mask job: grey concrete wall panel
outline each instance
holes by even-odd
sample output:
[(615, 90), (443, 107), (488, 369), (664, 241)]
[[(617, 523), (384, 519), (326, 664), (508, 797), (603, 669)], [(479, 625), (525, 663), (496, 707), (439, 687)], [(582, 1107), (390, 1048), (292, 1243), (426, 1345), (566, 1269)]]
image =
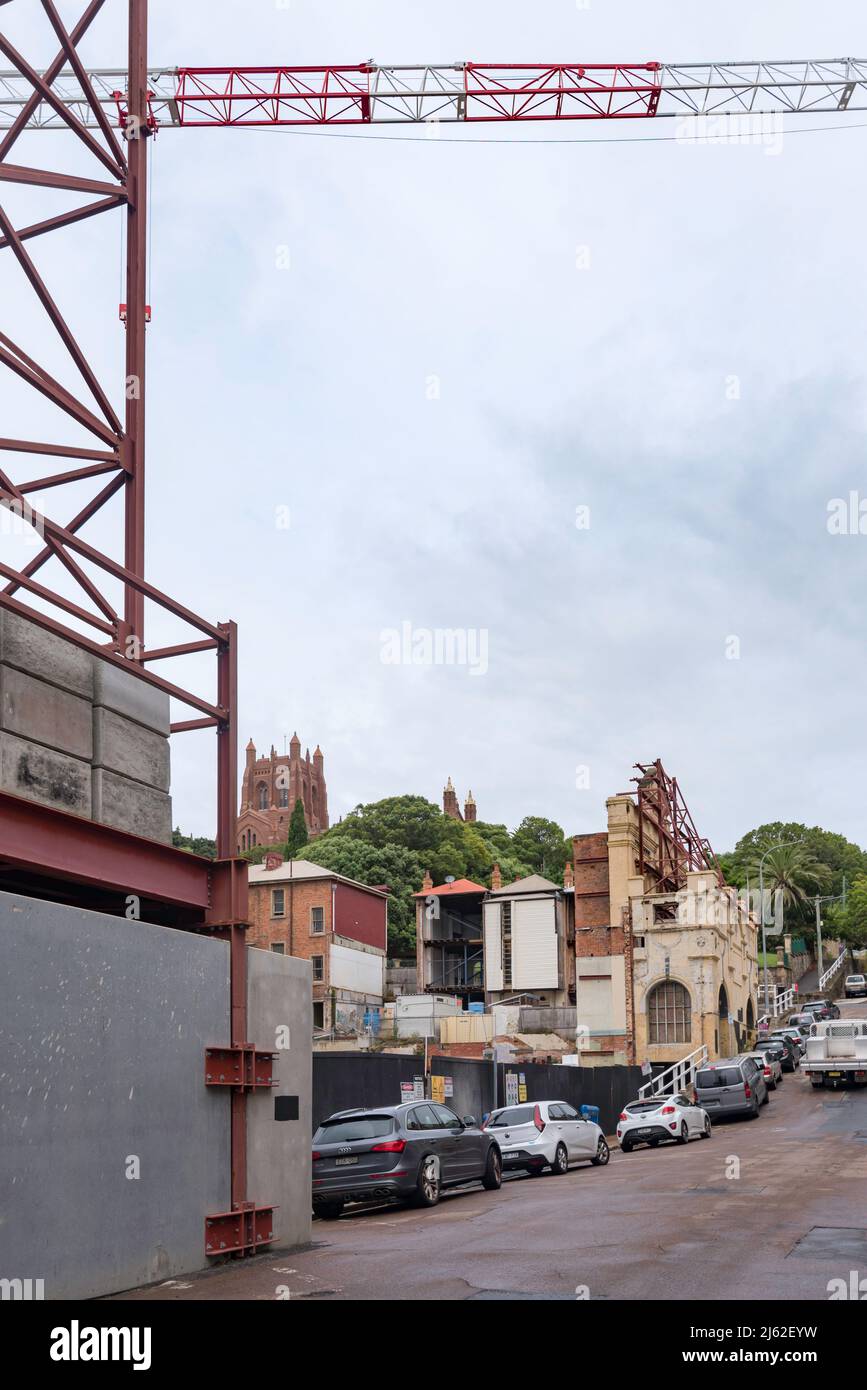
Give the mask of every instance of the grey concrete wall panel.
[(89, 701), (9, 666), (0, 666), (0, 728), (85, 760), (91, 759), (93, 748), (93, 725), (92, 708)]
[(14, 795), (45, 804), (67, 812), (88, 817), (92, 814), (91, 768), (89, 763), (5, 732), (0, 731), (0, 788)]
[(93, 659), (90, 654), (18, 615), (7, 610), (0, 610), (0, 661), (89, 699), (93, 693)]
[(164, 793), (104, 769), (94, 768), (92, 774), (93, 798), (93, 818), (101, 823), (150, 839), (170, 844), (172, 832), (171, 798)]
[(94, 704), (107, 707), (167, 737), (170, 731), (170, 697), (165, 693), (113, 665), (96, 660), (94, 664)]
[(105, 707), (94, 705), (92, 714), (93, 736), (93, 766), (103, 768), (141, 782), (165, 793), (169, 792), (170, 778), (169, 743), (165, 737)]
[[(248, 1159), (248, 1197), (259, 1205), (276, 1204), (275, 1223), (278, 1246), (296, 1246), (308, 1243), (311, 1237), (312, 1019), (312, 980), (310, 962), (248, 947), (248, 1037), (261, 1050), (277, 1052), (274, 1073), (276, 1084), (271, 1093), (252, 1092), (247, 1103)], [(298, 1097), (298, 1119), (275, 1119), (276, 1099), (282, 1096)]]
[[(43, 1278), (47, 1298), (87, 1298), (205, 1268), (204, 1217), (230, 1208), (229, 1096), (203, 1085), (204, 1048), (229, 1042), (228, 945), (219, 940), (0, 892), (0, 941), (5, 969), (0, 973), (0, 1278)], [(133, 1155), (140, 1161), (140, 1177), (127, 1177)]]

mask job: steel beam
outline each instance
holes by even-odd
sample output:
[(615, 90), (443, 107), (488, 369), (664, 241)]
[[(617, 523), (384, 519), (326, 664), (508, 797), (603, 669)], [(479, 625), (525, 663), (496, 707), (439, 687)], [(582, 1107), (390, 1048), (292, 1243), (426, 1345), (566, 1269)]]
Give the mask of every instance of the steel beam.
[(0, 791), (0, 862), (26, 870), (35, 877), (44, 876), (151, 899), (198, 912), (204, 924), (209, 908), (215, 867), (213, 861)]
[[(161, 127), (256, 125), (364, 125), (426, 122), (471, 123), (835, 113), (867, 109), (867, 59), (838, 58), (689, 63), (662, 62), (509, 64), (468, 61), (448, 64), (339, 64), (152, 68), (148, 73), (148, 117)], [(24, 122), (30, 128), (57, 128), (63, 119), (45, 103), (28, 108), (29, 90), (18, 71), (0, 72), (0, 129)], [(99, 104), (121, 121), (126, 108), (128, 83), (126, 68), (89, 69), (88, 83)], [(68, 67), (54, 83), (83, 126), (96, 124), (89, 93)]]

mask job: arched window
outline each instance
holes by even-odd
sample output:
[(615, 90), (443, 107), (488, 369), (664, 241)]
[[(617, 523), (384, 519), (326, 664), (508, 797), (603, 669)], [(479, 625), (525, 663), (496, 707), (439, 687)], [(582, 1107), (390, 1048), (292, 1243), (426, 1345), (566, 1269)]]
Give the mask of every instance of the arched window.
[(657, 984), (651, 991), (647, 1000), (648, 1030), (648, 1042), (652, 1044), (663, 1044), (687, 1042), (691, 1041), (691, 1000), (688, 990), (679, 982), (670, 980)]
[(280, 808), (288, 808), (288, 788), (280, 787), (278, 794), (278, 804)]
[(266, 783), (260, 783), (258, 789), (258, 809), (263, 810), (268, 810), (268, 789)]

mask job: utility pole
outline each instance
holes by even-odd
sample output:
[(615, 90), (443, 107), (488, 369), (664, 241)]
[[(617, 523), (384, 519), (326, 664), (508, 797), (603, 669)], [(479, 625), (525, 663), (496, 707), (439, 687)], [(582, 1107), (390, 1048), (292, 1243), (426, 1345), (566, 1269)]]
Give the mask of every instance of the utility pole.
[(821, 904), (840, 901), (845, 905), (846, 901), (847, 887), (846, 877), (844, 875), (841, 894), (837, 895), (828, 895), (821, 897), (817, 894), (815, 898), (817, 953), (817, 971), (818, 977), (820, 980), (824, 972), (822, 937)]
[(800, 844), (804, 843), (803, 838), (792, 841), (780, 841), (769, 846), (761, 857), (759, 863), (761, 917), (762, 937), (764, 996), (764, 1011), (770, 1013), (769, 996), (769, 987), (766, 942), (766, 922), (765, 903), (763, 887), (763, 870), (764, 860), (771, 851), (784, 846)]

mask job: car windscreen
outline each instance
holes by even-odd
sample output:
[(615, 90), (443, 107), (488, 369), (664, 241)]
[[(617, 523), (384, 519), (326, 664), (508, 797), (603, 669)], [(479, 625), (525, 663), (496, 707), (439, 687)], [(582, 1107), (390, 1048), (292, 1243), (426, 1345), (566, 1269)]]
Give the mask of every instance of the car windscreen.
[(736, 1067), (701, 1070), (696, 1077), (696, 1089), (711, 1089), (732, 1086), (743, 1085), (743, 1077)]
[(488, 1124), (488, 1128), (515, 1126), (534, 1122), (534, 1106), (526, 1105), (527, 1106), (511, 1107), (503, 1110), (493, 1115)]
[(393, 1132), (394, 1121), (392, 1116), (372, 1114), (351, 1118), (343, 1118), (325, 1121), (319, 1128), (314, 1137), (314, 1144), (342, 1144), (353, 1141), (384, 1137)]

